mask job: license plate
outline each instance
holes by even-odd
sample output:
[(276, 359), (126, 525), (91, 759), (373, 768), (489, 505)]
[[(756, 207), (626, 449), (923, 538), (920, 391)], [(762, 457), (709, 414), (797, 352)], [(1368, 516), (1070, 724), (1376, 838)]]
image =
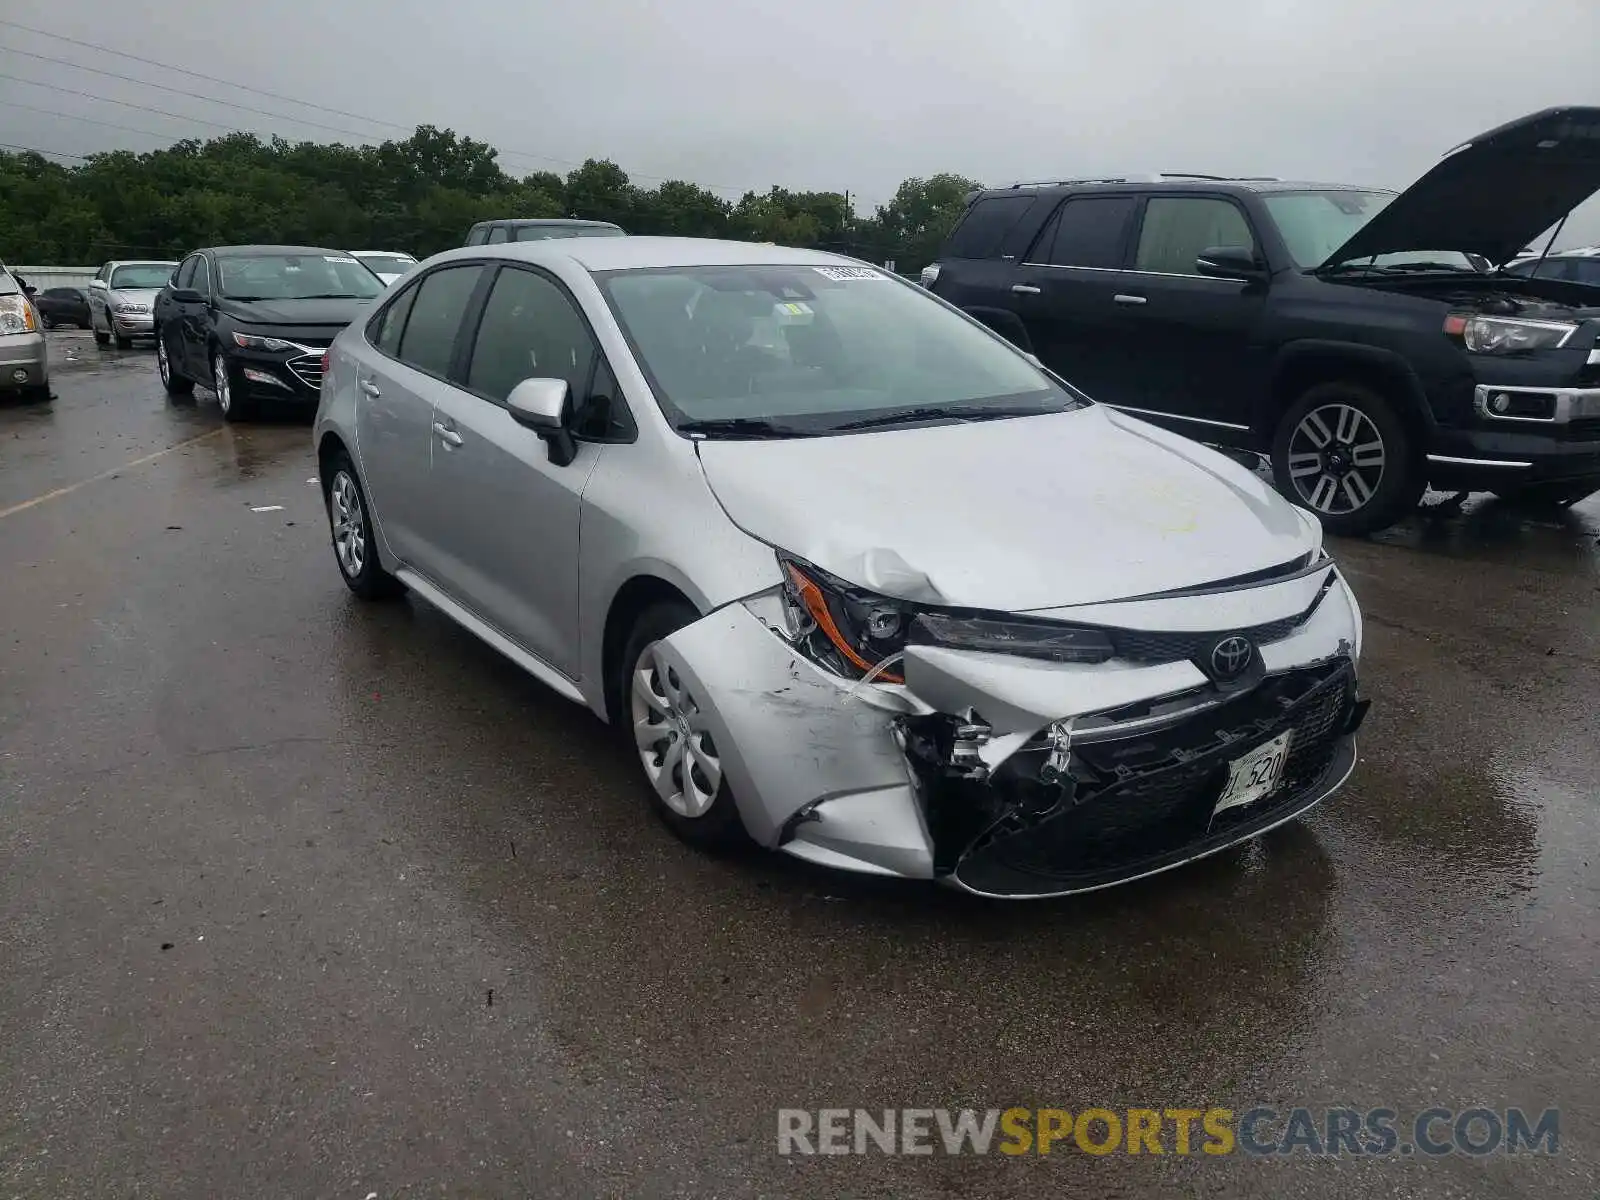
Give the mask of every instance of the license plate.
[(1252, 804), (1274, 792), (1280, 783), (1290, 744), (1292, 731), (1287, 731), (1231, 763), (1227, 782), (1213, 811), (1213, 816), (1231, 808)]

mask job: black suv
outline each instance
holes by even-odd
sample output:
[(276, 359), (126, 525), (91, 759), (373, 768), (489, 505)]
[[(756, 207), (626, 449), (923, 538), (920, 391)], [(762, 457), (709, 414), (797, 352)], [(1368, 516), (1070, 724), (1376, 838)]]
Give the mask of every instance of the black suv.
[(1498, 128), (1455, 150), (1404, 193), (1263, 179), (1167, 176), (1022, 184), (975, 193), (923, 285), (1031, 352), (1090, 396), (1203, 441), (1269, 455), (1278, 487), (1340, 534), (1382, 529), (1416, 506), (1425, 485), (1572, 502), (1600, 489), (1600, 303), (1594, 289), (1557, 278), (1494, 270), (1600, 188), (1600, 108), (1543, 111)]

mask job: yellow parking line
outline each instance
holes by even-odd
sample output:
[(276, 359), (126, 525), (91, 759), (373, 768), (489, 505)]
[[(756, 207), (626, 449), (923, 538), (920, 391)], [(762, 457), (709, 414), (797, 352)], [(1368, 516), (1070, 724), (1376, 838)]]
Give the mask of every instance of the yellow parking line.
[(167, 448), (128, 462), (88, 478), (0, 510), (1, 519), (68, 494), (88, 485), (108, 478), (121, 472), (153, 461), (224, 432), (229, 427), (220, 426), (207, 432), (188, 439)]

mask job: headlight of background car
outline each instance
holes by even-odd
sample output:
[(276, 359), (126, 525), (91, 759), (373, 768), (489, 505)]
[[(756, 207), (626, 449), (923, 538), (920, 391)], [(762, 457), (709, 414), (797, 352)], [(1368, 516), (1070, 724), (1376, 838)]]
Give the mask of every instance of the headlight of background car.
[(36, 330), (37, 324), (33, 308), (24, 296), (14, 294), (0, 297), (0, 333), (11, 334), (30, 332)]
[(1452, 314), (1445, 319), (1445, 333), (1459, 337), (1470, 352), (1486, 354), (1509, 354), (1535, 350), (1560, 348), (1578, 327), (1575, 323), (1492, 317), (1462, 314)]
[(251, 335), (235, 332), (232, 336), (236, 345), (242, 348), (260, 349), (270, 351), (279, 351), (296, 348), (296, 344), (275, 337)]
[(854, 587), (814, 567), (779, 556), (785, 580), (782, 590), (784, 635), (810, 659), (834, 673), (853, 680), (869, 676), (886, 683), (903, 683), (903, 674), (892, 669), (909, 644), (1006, 654), (1066, 663), (1100, 663), (1113, 656), (1113, 645), (1104, 631), (1012, 616), (937, 611)]

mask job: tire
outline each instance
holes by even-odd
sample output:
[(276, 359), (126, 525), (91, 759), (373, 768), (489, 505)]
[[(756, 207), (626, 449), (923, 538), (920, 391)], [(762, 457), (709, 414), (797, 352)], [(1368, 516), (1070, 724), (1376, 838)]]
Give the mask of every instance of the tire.
[(212, 386), (225, 422), (234, 423), (250, 420), (256, 415), (256, 405), (240, 386), (240, 376), (220, 350), (214, 348), (211, 355)]
[[(158, 372), (166, 392), (173, 396), (190, 396), (194, 387), (194, 382), (180, 374), (171, 359), (168, 334), (158, 327), (155, 332)], [(96, 330), (96, 340), (104, 344), (100, 333)]]
[(133, 348), (133, 338), (116, 335), (115, 339), (116, 348), (120, 350), (127, 350)]
[[(708, 851), (731, 851), (751, 843), (709, 731), (694, 728), (695, 703), (692, 694), (655, 662), (650, 653), (655, 643), (699, 618), (693, 608), (679, 600), (650, 606), (636, 621), (618, 658), (618, 675), (612, 682), (612, 710), (617, 716), (618, 732), (639, 764), (653, 809), (675, 835), (686, 843)], [(640, 724), (661, 729), (661, 739), (641, 744)], [(707, 768), (716, 767), (715, 787), (708, 787)], [(679, 725), (673, 714), (683, 715), (687, 724)]]
[(378, 559), (369, 507), (354, 466), (348, 455), (341, 452), (334, 459), (325, 496), (330, 528), (330, 536), (340, 574), (351, 591), (362, 600), (372, 601), (392, 599), (405, 594), (405, 585), (382, 567)]
[(49, 331), (54, 330), (57, 326), (53, 319), (48, 314), (40, 313), (40, 320), (41, 328), (45, 331)]
[(97, 346), (103, 347), (107, 346), (111, 340), (111, 336), (109, 332), (103, 332), (97, 328), (91, 319), (90, 328)]
[(1330, 534), (1358, 537), (1387, 528), (1416, 508), (1426, 486), (1409, 433), (1392, 402), (1374, 390), (1353, 382), (1333, 381), (1312, 386), (1284, 411), (1275, 430), (1270, 455), (1276, 487), (1290, 500), (1314, 513)]
[(53, 397), (48, 383), (40, 385), (33, 385), (23, 388), (20, 393), (20, 401), (25, 404), (39, 404), (48, 403)]

